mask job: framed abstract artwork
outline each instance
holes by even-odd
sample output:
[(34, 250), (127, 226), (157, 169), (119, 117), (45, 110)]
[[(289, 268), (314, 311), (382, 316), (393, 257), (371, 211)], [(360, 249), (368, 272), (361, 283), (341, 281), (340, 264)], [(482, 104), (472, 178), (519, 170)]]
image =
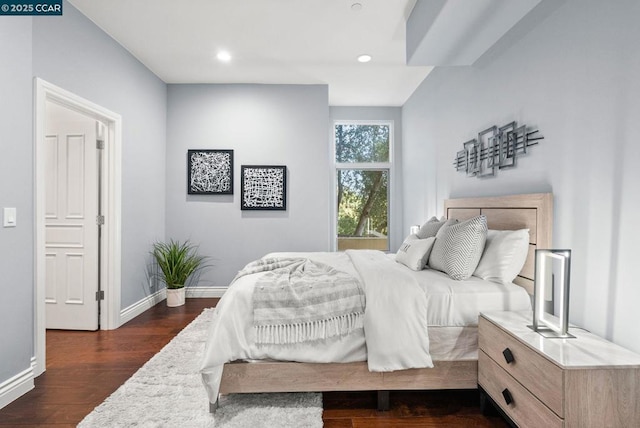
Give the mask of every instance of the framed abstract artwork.
[(188, 168), (188, 194), (227, 195), (233, 194), (234, 185), (233, 180), (233, 150), (222, 150), (204, 149), (202, 150), (188, 150), (187, 158)]
[(241, 210), (286, 210), (286, 187), (287, 175), (286, 166), (242, 165), (241, 170)]

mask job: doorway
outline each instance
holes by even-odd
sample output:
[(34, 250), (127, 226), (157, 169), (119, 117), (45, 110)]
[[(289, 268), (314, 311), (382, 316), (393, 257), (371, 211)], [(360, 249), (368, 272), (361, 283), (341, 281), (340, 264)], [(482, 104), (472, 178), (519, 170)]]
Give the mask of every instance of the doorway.
[(102, 123), (90, 117), (51, 101), (46, 101), (45, 125), (45, 229), (45, 323), (47, 329), (82, 330), (96, 331), (99, 326), (100, 293), (99, 262), (99, 242), (101, 211), (98, 203), (100, 193), (101, 179), (100, 174), (102, 157), (98, 134), (104, 127)]
[[(95, 329), (98, 323), (103, 330), (114, 329), (120, 326), (120, 276), (121, 136), (121, 116), (41, 79), (35, 79), (36, 100), (35, 105), (35, 286), (34, 354), (33, 365), (35, 377), (46, 369), (46, 335), (48, 307), (55, 299), (55, 293), (47, 285), (47, 272), (59, 272), (53, 277), (64, 278), (71, 269), (76, 280), (64, 292), (64, 304), (74, 310), (86, 305), (87, 317), (95, 316)], [(56, 116), (64, 118), (60, 122), (76, 122), (76, 130), (52, 126)], [(79, 184), (78, 177), (84, 167), (93, 170), (86, 176), (93, 177)], [(51, 166), (55, 157), (60, 157), (65, 171), (56, 171)], [(87, 258), (80, 248), (86, 243), (93, 245)], [(101, 298), (103, 292), (102, 309), (98, 317), (96, 298)], [(97, 133), (102, 135), (103, 149), (96, 147)], [(83, 264), (83, 259), (95, 257), (95, 264)], [(64, 321), (55, 328), (74, 328)], [(61, 180), (54, 189), (51, 184), (56, 175)], [(55, 139), (64, 139), (66, 144), (52, 144)], [(95, 294), (99, 282), (102, 293)], [(64, 257), (55, 256), (59, 249)], [(55, 197), (54, 192), (67, 193)], [(74, 180), (65, 178), (75, 174)], [(88, 265), (94, 272), (86, 271)], [(89, 140), (93, 140), (93, 146), (89, 146)], [(92, 199), (87, 205), (84, 199)], [(96, 238), (99, 230), (101, 239)], [(73, 165), (64, 164), (73, 161)]]

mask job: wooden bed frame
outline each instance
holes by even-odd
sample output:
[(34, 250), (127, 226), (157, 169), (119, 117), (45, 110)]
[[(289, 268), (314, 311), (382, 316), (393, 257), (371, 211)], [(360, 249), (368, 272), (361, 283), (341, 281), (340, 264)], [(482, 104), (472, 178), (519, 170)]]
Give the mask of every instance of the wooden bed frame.
[[(368, 390), (386, 391), (379, 395), (378, 403), (379, 409), (388, 406), (388, 390), (399, 390), (477, 389), (477, 360), (436, 361), (433, 368), (404, 370), (382, 373), (368, 371), (366, 362), (344, 363), (252, 362), (237, 361), (225, 364), (219, 394), (270, 392), (363, 391)], [(444, 202), (445, 217), (463, 220), (481, 214), (487, 215), (489, 229), (510, 230), (528, 228), (530, 232), (530, 247), (529, 256), (515, 283), (522, 286), (531, 294), (533, 289), (534, 255), (536, 248), (551, 248), (553, 208), (553, 195), (549, 193), (477, 198), (449, 199)], [(212, 403), (211, 410), (215, 410), (217, 403)]]

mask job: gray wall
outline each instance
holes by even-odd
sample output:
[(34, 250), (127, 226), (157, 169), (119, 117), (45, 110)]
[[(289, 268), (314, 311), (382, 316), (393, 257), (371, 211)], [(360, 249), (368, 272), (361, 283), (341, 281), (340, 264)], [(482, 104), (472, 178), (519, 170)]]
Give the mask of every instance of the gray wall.
[(402, 186), (402, 109), (399, 107), (330, 107), (330, 111), (331, 121), (329, 133), (331, 138), (333, 135), (333, 121), (350, 120), (389, 120), (394, 122), (394, 143), (393, 164), (394, 174), (392, 177), (391, 209), (389, 221), (389, 237), (390, 251), (395, 252), (399, 247), (408, 233), (403, 229), (402, 212), (402, 201), (403, 197)]
[(145, 275), (145, 268), (151, 243), (155, 240), (164, 238), (166, 110), (166, 85), (121, 46), (68, 3), (64, 3), (63, 17), (34, 17), (33, 40), (33, 75), (63, 88), (121, 115), (123, 123), (122, 168), (122, 278), (121, 307), (125, 308), (151, 293)]
[(30, 367), (33, 353), (33, 330), (34, 326), (33, 299), (34, 288), (33, 261), (33, 167), (31, 54), (32, 30), (31, 19), (27, 17), (13, 17), (3, 16), (0, 26), (0, 50), (3, 64), (0, 68), (0, 174), (0, 218), (4, 217), (1, 208), (14, 206), (17, 210), (17, 228), (2, 228), (0, 222), (0, 291), (4, 297), (0, 301), (0, 383)]
[[(637, 119), (640, 115), (640, 54), (638, 47), (640, 3), (634, 0), (603, 2), (592, 0), (571, 0), (557, 3), (552, 13), (545, 13), (546, 1), (533, 13), (538, 22), (525, 19), (492, 50), (471, 67), (453, 67), (434, 70), (403, 107), (404, 213), (404, 226), (424, 221), (428, 216), (441, 213), (443, 199), (450, 197), (480, 196), (552, 191), (555, 197), (554, 247), (572, 249), (570, 320), (635, 351), (640, 351), (640, 337), (637, 332), (640, 289), (637, 285), (637, 243), (640, 239), (637, 219), (640, 208), (640, 146), (637, 135)], [(501, 125), (512, 120), (538, 128), (546, 138), (526, 156), (519, 159), (516, 169), (498, 171), (497, 177), (481, 180), (456, 172), (451, 164), (462, 143), (489, 125)], [(422, 195), (418, 198), (409, 198), (405, 195)]]
[[(201, 253), (212, 257), (213, 268), (203, 274), (199, 285), (226, 286), (245, 264), (271, 251), (326, 251), (329, 247), (329, 123), (328, 88), (323, 85), (168, 85), (166, 233), (167, 238), (189, 239), (200, 245)], [(235, 195), (187, 195), (187, 149), (234, 149)], [(286, 165), (288, 169), (287, 211), (240, 211), (240, 167), (244, 165)]]
[(0, 291), (11, 297), (0, 300), (0, 383), (30, 367), (33, 354), (34, 320), (34, 259), (33, 78), (39, 77), (122, 115), (123, 119), (122, 208), (122, 308), (126, 307), (150, 294), (145, 277), (145, 265), (150, 242), (164, 237), (166, 106), (166, 85), (134, 58), (123, 48), (65, 1), (63, 17), (2, 17), (0, 28), (0, 47), (3, 57), (0, 73), (0, 192), (0, 207), (17, 207), (17, 228), (0, 228)]

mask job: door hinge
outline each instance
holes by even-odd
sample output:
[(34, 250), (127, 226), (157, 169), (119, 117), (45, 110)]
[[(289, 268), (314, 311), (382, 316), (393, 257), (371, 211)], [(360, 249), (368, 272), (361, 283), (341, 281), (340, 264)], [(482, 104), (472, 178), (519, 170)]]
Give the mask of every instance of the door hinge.
[(96, 301), (104, 300), (105, 298), (104, 290), (101, 290), (96, 292)]
[(104, 225), (105, 221), (105, 217), (102, 215), (98, 215), (96, 218), (96, 223), (99, 227), (100, 226)]
[(96, 140), (96, 148), (99, 150), (103, 150), (105, 146), (105, 141), (103, 140)]

